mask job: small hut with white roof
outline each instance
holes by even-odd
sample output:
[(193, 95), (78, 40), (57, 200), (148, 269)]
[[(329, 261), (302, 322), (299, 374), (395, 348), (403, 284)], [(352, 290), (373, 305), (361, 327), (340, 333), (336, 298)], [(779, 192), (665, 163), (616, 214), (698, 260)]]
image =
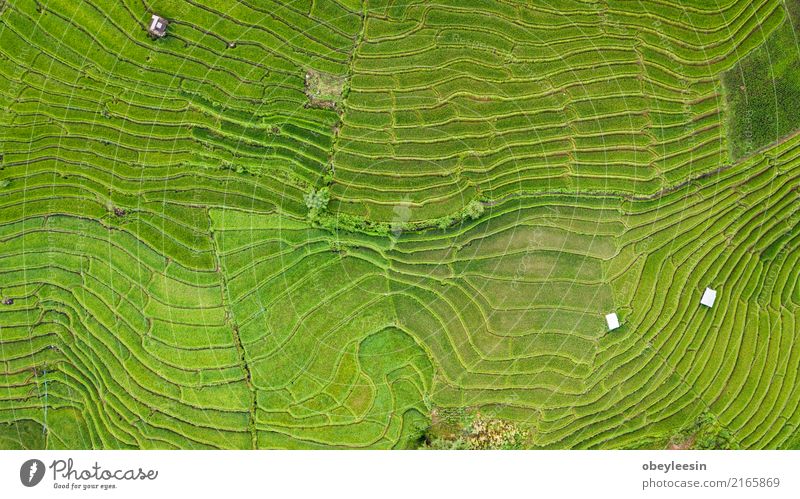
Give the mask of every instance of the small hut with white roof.
[(152, 16), (150, 25), (148, 29), (148, 33), (155, 38), (163, 38), (166, 34), (167, 27), (169, 23), (167, 20), (157, 15), (153, 14)]
[(709, 308), (713, 307), (716, 297), (717, 292), (713, 289), (707, 287), (705, 290), (701, 299), (701, 304)]

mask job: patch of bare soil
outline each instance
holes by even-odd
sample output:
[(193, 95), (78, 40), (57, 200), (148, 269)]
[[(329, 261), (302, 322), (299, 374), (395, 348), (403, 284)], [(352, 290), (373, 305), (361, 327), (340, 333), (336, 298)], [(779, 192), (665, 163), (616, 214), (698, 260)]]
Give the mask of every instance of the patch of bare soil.
[(669, 445), (667, 446), (667, 450), (687, 450), (692, 449), (696, 440), (696, 435), (692, 435), (684, 440), (680, 441), (670, 441)]
[(310, 69), (306, 72), (305, 79), (305, 93), (309, 100), (308, 107), (315, 107), (336, 110), (341, 103), (344, 91), (346, 81), (346, 77), (334, 75)]

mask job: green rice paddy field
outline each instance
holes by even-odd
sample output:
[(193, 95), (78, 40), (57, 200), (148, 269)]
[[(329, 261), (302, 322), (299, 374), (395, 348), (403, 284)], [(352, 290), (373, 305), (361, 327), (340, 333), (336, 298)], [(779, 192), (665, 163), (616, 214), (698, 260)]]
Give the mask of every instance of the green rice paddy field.
[[(0, 0), (0, 448), (387, 448), (475, 446), (478, 431), (505, 432), (494, 446), (534, 448), (800, 448), (800, 74), (797, 0), (295, 0)], [(169, 20), (167, 37), (156, 39), (146, 33), (153, 12)], [(713, 309), (699, 305), (705, 287), (718, 290)], [(616, 311), (623, 326), (608, 333), (603, 315)]]

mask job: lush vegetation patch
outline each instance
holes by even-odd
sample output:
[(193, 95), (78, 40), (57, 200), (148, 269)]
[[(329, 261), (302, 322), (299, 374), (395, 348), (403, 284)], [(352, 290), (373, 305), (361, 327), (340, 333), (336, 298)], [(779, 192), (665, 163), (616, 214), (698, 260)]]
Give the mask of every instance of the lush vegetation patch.
[(529, 435), (527, 431), (514, 423), (505, 420), (483, 416), (474, 410), (441, 408), (435, 408), (432, 413), (432, 424), (428, 429), (422, 439), (421, 447), (425, 449), (442, 450), (509, 450), (523, 448), (528, 441)]
[(738, 449), (739, 445), (734, 436), (729, 430), (721, 425), (716, 417), (712, 414), (704, 412), (689, 426), (671, 437), (669, 443), (669, 448), (676, 449), (698, 449), (707, 450)]

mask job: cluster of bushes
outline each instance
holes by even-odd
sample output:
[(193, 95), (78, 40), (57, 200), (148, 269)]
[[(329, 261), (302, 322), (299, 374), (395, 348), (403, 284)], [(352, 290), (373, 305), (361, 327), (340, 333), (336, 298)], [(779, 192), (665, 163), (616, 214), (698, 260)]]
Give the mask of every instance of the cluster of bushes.
[(438, 450), (507, 450), (524, 448), (526, 443), (529, 439), (529, 432), (514, 423), (506, 420), (486, 417), (476, 412), (471, 412), (465, 409), (435, 409), (432, 414), (433, 422), (421, 439), (420, 448)]
[(733, 434), (726, 428), (720, 424), (715, 415), (707, 412), (704, 412), (689, 426), (670, 438), (670, 445), (674, 447), (707, 450), (739, 449), (739, 445)]
[(323, 187), (319, 189), (313, 189), (304, 195), (304, 201), (308, 210), (308, 218), (311, 220), (317, 220), (321, 214), (326, 210), (330, 199), (329, 191), (328, 187)]
[(483, 202), (476, 200), (472, 200), (459, 212), (455, 214), (427, 221), (428, 227), (436, 227), (443, 230), (455, 225), (467, 219), (474, 220), (479, 218), (483, 215), (485, 208)]
[(438, 228), (443, 230), (469, 219), (474, 220), (480, 218), (486, 209), (483, 202), (479, 200), (472, 200), (463, 208), (458, 213), (434, 219), (418, 221), (386, 222), (373, 221), (360, 217), (341, 213), (333, 214), (326, 211), (330, 200), (329, 188), (326, 186), (318, 189), (312, 189), (304, 195), (304, 201), (308, 210), (307, 217), (320, 227), (334, 231), (358, 232), (381, 236), (386, 236), (403, 232), (424, 230), (434, 228)]

